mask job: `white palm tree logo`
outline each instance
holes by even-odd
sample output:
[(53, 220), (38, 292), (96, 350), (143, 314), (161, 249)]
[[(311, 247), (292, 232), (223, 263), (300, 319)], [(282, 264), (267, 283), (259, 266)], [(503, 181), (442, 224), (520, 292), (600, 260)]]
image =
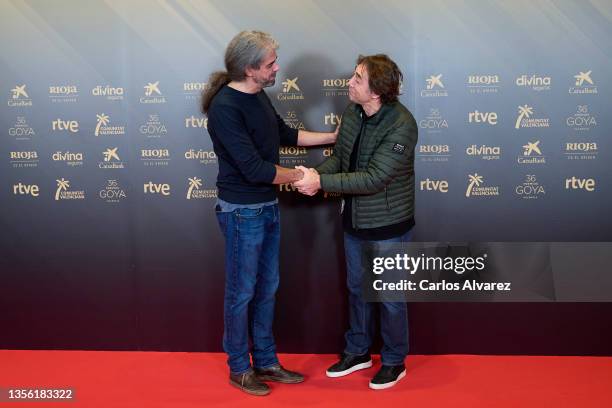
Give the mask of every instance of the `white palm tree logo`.
[(574, 76), (576, 79), (575, 85), (578, 86), (582, 86), (584, 82), (585, 81), (591, 84), (591, 85), (595, 85), (594, 84), (590, 76), (592, 70), (587, 71), (589, 72), (579, 72), (579, 74)]
[(524, 117), (529, 118), (533, 113), (533, 107), (531, 107), (526, 104), (523, 106), (518, 106), (518, 111), (519, 115), (516, 121), (515, 126), (516, 129), (519, 129), (520, 127), (521, 122)]
[(439, 86), (440, 88), (444, 88), (444, 86), (441, 80), (441, 78), (442, 74), (440, 74), (436, 76), (432, 75), (427, 79), (426, 78), (427, 85), (427, 89), (430, 90), (434, 88), (435, 86)]
[(472, 191), (475, 185), (476, 186), (480, 186), (480, 185), (483, 181), (483, 177), (478, 175), (476, 172), (474, 175), (468, 175), (469, 179), (469, 183), (468, 187), (466, 191), (466, 197), (470, 197)]
[(109, 116), (102, 113), (103, 114), (98, 114), (96, 115), (97, 119), (97, 124), (94, 133), (96, 137), (97, 135), (98, 137), (101, 126), (107, 126), (109, 123)]
[(186, 197), (187, 199), (191, 199), (192, 192), (194, 188), (197, 190), (202, 186), (202, 180), (196, 177), (192, 177), (194, 178), (188, 178), (189, 182), (189, 186)]
[(69, 181), (64, 179), (64, 178), (59, 179), (61, 180), (56, 180), (58, 187), (56, 191), (55, 198), (55, 200), (59, 200), (60, 192), (63, 191), (67, 191), (67, 188), (70, 186), (70, 182)]
[(153, 93), (154, 92), (160, 95), (161, 95), (161, 93), (159, 89), (159, 81), (152, 83), (148, 83), (145, 87), (144, 85), (145, 91), (145, 96), (151, 96)]

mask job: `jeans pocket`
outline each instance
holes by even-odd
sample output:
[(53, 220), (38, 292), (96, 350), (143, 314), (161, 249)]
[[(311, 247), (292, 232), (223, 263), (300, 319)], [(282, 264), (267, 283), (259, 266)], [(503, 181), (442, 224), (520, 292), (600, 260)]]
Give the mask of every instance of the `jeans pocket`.
[(253, 209), (249, 208), (241, 208), (236, 211), (236, 213), (239, 217), (244, 218), (255, 218), (260, 216), (263, 212), (264, 208), (260, 206), (260, 208)]

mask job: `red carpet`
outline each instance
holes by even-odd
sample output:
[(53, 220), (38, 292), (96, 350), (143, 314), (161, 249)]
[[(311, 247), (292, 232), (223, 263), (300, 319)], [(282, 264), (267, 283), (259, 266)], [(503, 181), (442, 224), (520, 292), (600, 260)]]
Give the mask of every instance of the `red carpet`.
[(325, 407), (342, 406), (380, 408), (409, 407), (612, 407), (612, 357), (552, 357), (451, 355), (441, 356), (410, 356), (407, 360), (407, 376), (396, 386), (388, 390), (374, 391), (368, 389), (368, 382), (380, 365), (376, 358), (374, 367), (339, 379), (328, 379), (324, 373), (326, 367), (335, 361), (335, 355), (281, 355), (281, 361), (288, 368), (303, 372), (307, 377), (306, 383), (294, 385), (272, 384), (272, 393), (265, 397), (250, 397), (227, 384), (226, 355), (207, 353), (114, 352), (55, 351), (0, 351), (0, 387), (39, 388), (70, 387), (75, 389), (76, 401), (59, 403), (51, 402), (0, 402), (0, 407), (158, 407), (248, 407)]

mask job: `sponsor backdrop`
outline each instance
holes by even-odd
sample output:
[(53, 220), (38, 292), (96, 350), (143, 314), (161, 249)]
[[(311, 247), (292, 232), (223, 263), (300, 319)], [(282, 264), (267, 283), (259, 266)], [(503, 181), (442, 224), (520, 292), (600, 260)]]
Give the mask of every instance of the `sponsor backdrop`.
[[(222, 327), (223, 246), (214, 215), (217, 162), (197, 100), (210, 72), (222, 67), (224, 47), (242, 28), (270, 31), (281, 44), (277, 85), (266, 90), (280, 114), (292, 128), (329, 131), (335, 128), (347, 103), (347, 83), (358, 54), (389, 53), (404, 71), (402, 102), (412, 111), (419, 124), (419, 143), (416, 149), (416, 241), (610, 241), (612, 234), (610, 179), (612, 6), (609, 1), (355, 1), (130, 1), (39, 1), (2, 1), (0, 17), (1, 120), (0, 167), (1, 228), (0, 237), (0, 347), (220, 351)], [(290, 185), (278, 186), (282, 210), (281, 288), (278, 296), (276, 330), (281, 352), (339, 352), (347, 320), (344, 261), (337, 194), (301, 197)], [(534, 353), (609, 354), (612, 350), (609, 303), (483, 304), (410, 303), (412, 352), (423, 353)], [(281, 148), (281, 160), (286, 166), (319, 164), (332, 151), (328, 148)]]

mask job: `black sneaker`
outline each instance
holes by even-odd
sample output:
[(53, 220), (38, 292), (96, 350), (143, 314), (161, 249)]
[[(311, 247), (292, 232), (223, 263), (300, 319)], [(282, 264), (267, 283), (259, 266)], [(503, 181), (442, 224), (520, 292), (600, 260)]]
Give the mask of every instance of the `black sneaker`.
[(258, 396), (262, 396), (266, 395), (270, 393), (270, 389), (268, 385), (259, 381), (256, 376), (253, 370), (250, 370), (244, 373), (235, 375), (230, 373), (230, 384), (236, 387), (249, 394)]
[(376, 390), (380, 390), (392, 387), (406, 375), (406, 370), (403, 364), (402, 365), (392, 366), (385, 366), (384, 364), (378, 372), (370, 382), (369, 385), (370, 388)]
[(338, 377), (345, 376), (354, 372), (358, 370), (369, 368), (372, 366), (372, 361), (369, 353), (360, 356), (350, 355), (342, 353), (340, 361), (331, 366), (326, 372), (326, 375), (333, 378)]
[(274, 381), (287, 384), (300, 383), (304, 381), (304, 376), (298, 373), (290, 371), (285, 369), (280, 365), (277, 365), (264, 369), (255, 368), (255, 373), (259, 381)]

